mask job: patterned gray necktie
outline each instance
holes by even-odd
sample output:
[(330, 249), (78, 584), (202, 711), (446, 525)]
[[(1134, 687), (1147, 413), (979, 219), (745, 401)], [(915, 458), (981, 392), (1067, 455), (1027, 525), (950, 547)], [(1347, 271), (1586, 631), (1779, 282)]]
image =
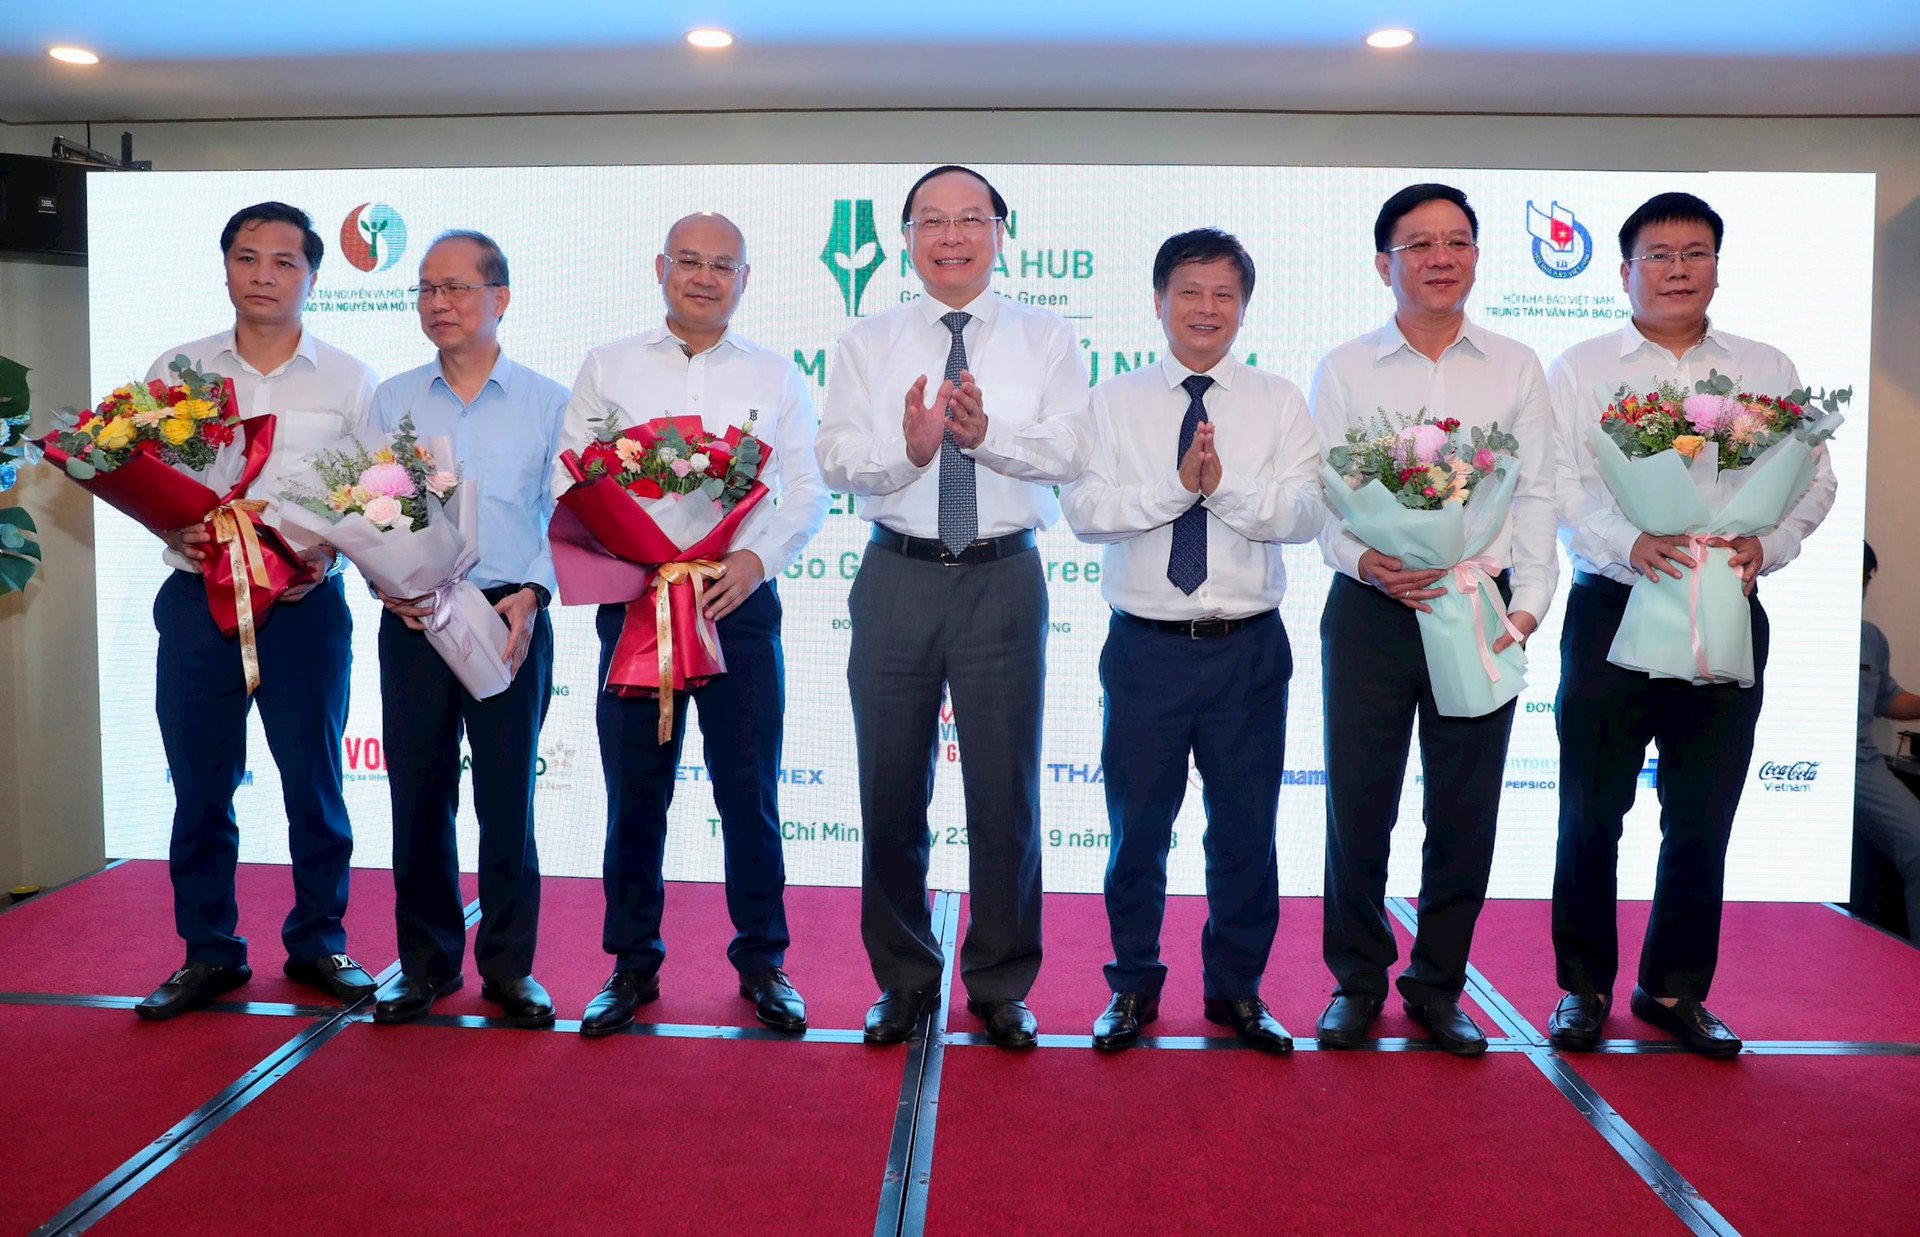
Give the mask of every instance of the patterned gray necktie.
[[(974, 459), (962, 452), (949, 428), (943, 435), (940, 453), (938, 515), (938, 537), (947, 552), (956, 555), (977, 538), (978, 522)], [(951, 342), (943, 379), (957, 386), (968, 364), (962, 332), (971, 315), (960, 310), (943, 315), (941, 320), (951, 333)]]
[[(1173, 522), (1171, 546), (1167, 574), (1170, 582), (1189, 596), (1205, 581), (1207, 574), (1207, 525), (1208, 513), (1203, 504), (1196, 503)], [(1181, 426), (1175, 463), (1176, 468), (1190, 449), (1200, 424), (1208, 420), (1202, 397), (1215, 380), (1205, 375), (1191, 375), (1181, 383), (1189, 395), (1189, 405)]]

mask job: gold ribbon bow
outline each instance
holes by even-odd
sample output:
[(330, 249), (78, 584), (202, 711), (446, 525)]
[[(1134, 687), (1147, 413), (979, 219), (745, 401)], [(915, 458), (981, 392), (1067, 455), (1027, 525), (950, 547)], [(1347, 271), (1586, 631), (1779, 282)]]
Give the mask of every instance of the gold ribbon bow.
[(662, 745), (670, 741), (673, 730), (675, 693), (673, 685), (673, 639), (671, 617), (670, 591), (673, 585), (684, 582), (691, 585), (699, 639), (710, 655), (718, 658), (719, 650), (713, 634), (713, 625), (704, 618), (704, 586), (706, 581), (720, 579), (726, 570), (723, 564), (712, 560), (692, 560), (662, 564), (654, 578), (656, 635), (660, 695), (658, 741)]
[(241, 499), (216, 507), (205, 519), (213, 525), (214, 542), (227, 547), (241, 651), (248, 696), (257, 691), (260, 675), (251, 593), (251, 586), (269, 587), (270, 581), (253, 521), (248, 517), (265, 511), (266, 504), (263, 500)]

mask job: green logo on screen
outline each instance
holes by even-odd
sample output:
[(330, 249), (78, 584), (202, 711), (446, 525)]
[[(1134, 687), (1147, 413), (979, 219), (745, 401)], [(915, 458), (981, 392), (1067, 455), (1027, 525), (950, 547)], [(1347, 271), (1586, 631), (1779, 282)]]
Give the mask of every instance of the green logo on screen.
[(870, 280), (884, 263), (884, 255), (878, 243), (872, 200), (842, 200), (835, 201), (832, 228), (820, 258), (839, 284), (848, 316), (859, 316), (861, 299)]

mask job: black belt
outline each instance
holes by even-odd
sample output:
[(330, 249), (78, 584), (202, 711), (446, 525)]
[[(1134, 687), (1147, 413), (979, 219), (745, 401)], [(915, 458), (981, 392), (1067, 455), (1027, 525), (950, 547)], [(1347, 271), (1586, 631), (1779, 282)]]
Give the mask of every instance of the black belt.
[(966, 565), (994, 561), (1028, 551), (1035, 547), (1035, 532), (1028, 528), (999, 537), (976, 540), (954, 554), (938, 539), (907, 536), (876, 522), (872, 527), (871, 543), (913, 559), (937, 562), (947, 565)]
[(1617, 600), (1624, 600), (1631, 592), (1632, 585), (1625, 584), (1598, 573), (1578, 569), (1574, 576), (1574, 585), (1598, 590), (1604, 595)]
[(1277, 610), (1270, 610), (1239, 618), (1208, 618), (1188, 620), (1163, 620), (1148, 618), (1115, 610), (1115, 615), (1136, 624), (1158, 630), (1182, 635), (1195, 640), (1220, 638), (1249, 627), (1276, 618)]

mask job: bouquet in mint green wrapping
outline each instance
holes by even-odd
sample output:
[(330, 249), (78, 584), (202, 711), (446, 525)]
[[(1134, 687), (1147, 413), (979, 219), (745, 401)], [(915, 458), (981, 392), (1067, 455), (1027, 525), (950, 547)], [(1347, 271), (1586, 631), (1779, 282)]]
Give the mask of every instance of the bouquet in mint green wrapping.
[(1843, 422), (1837, 409), (1851, 398), (1851, 388), (1816, 394), (1803, 389), (1778, 398), (1735, 391), (1734, 380), (1712, 371), (1689, 393), (1668, 382), (1640, 394), (1623, 385), (1587, 439), (1597, 470), (1628, 520), (1645, 533), (1688, 536), (1686, 551), (1699, 565), (1691, 569), (1675, 564), (1681, 579), (1637, 579), (1608, 658), (1615, 664), (1659, 678), (1752, 686), (1754, 679), (1751, 621), (1745, 582), (1732, 565), (1727, 539), (1772, 530), (1806, 491), (1815, 473), (1815, 451)]
[[(1436, 708), (1445, 716), (1474, 717), (1491, 713), (1516, 697), (1525, 686), (1526, 653), (1490, 573), (1496, 564), (1483, 553), (1505, 525), (1518, 479), (1518, 440), (1494, 424), (1465, 433), (1456, 419), (1433, 421), (1422, 415), (1393, 421), (1384, 412), (1365, 427), (1349, 430), (1346, 445), (1333, 448), (1321, 470), (1327, 504), (1357, 538), (1381, 553), (1401, 559), (1408, 569), (1447, 569), (1437, 586), (1447, 590), (1416, 615)], [(1504, 631), (1514, 642), (1496, 655), (1491, 648)]]

